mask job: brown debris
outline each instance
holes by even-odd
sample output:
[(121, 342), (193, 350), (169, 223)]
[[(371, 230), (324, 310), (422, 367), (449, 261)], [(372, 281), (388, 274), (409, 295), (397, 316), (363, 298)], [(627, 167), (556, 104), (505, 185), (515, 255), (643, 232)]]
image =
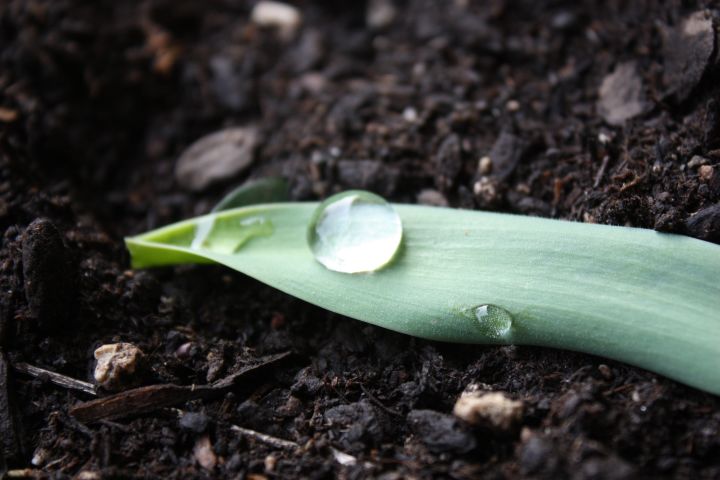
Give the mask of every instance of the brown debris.
[(239, 371), (209, 385), (191, 386), (184, 386), (169, 384), (146, 386), (126, 391), (106, 397), (78, 404), (70, 409), (70, 414), (81, 422), (88, 423), (104, 419), (113, 419), (145, 413), (191, 400), (214, 397), (237, 385), (242, 381), (248, 380), (288, 357), (291, 353), (286, 352), (259, 358), (255, 364), (241, 368)]
[(97, 387), (89, 382), (86, 382), (38, 367), (23, 362), (19, 362), (12, 365), (16, 371), (41, 379), (45, 379), (54, 384), (64, 388), (80, 391), (95, 396), (97, 395)]

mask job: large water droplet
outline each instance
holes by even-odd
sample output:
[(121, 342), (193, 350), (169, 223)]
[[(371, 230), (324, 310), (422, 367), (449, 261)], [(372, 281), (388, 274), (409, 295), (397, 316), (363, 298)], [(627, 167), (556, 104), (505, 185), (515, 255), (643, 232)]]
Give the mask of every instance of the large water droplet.
[(482, 331), (492, 338), (505, 338), (510, 332), (512, 325), (513, 319), (510, 313), (506, 310), (500, 307), (490, 304), (485, 304), (474, 308), (474, 313)]
[(308, 231), (308, 242), (316, 260), (331, 270), (346, 273), (356, 273), (376, 271), (389, 263), (397, 252), (402, 240), (402, 226), (400, 218), (393, 207), (381, 197), (365, 191), (349, 191), (330, 197), (319, 205), (312, 218)]

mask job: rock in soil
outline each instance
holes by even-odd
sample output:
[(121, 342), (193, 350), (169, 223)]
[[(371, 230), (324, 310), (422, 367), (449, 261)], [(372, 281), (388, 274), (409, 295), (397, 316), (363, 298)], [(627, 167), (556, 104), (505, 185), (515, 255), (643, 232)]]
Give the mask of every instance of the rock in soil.
[(56, 331), (60, 328), (66, 328), (75, 302), (77, 284), (76, 269), (70, 253), (65, 245), (58, 229), (49, 219), (41, 218), (32, 222), (26, 229), (22, 237), (22, 259), (25, 294), (31, 316), (36, 320), (41, 331)]
[(503, 434), (512, 431), (519, 423), (522, 418), (523, 410), (523, 402), (509, 399), (503, 392), (468, 392), (462, 394), (458, 399), (453, 410), (454, 415), (472, 425), (480, 425)]
[(712, 16), (709, 11), (701, 10), (693, 13), (681, 21), (677, 26), (665, 30), (664, 35), (663, 49), (664, 57), (664, 82), (668, 90), (668, 95), (673, 95), (678, 102), (682, 102), (686, 100), (701, 80), (715, 48), (715, 33)]
[(104, 344), (95, 350), (94, 355), (96, 362), (94, 373), (94, 379), (101, 386), (110, 391), (116, 391), (124, 389), (137, 383), (138, 382), (137, 373), (140, 369), (144, 354), (137, 346), (129, 343)]

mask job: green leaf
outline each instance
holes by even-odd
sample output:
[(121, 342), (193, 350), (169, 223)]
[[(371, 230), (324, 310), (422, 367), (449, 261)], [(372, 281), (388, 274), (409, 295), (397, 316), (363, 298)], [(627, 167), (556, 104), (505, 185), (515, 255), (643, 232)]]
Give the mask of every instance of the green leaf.
[[(566, 222), (520, 216), (409, 205), (394, 205), (403, 223), (403, 244), (390, 266), (370, 274), (346, 274), (330, 271), (315, 260), (306, 242), (306, 232), (317, 203), (256, 205), (192, 219), (126, 240), (134, 267), (214, 262), (226, 265), (292, 295), (338, 313), (410, 335), (442, 341), (469, 343), (506, 343), (555, 347), (591, 353), (640, 366), (709, 392), (720, 394), (720, 246), (690, 238), (646, 230)], [(505, 314), (513, 317), (508, 333), (498, 336), (479, 322), (480, 314), (494, 316), (495, 331), (505, 332)], [(205, 231), (206, 238), (199, 246), (195, 233)]]
[(213, 213), (254, 204), (280, 202), (289, 200), (289, 189), (287, 181), (283, 178), (279, 177), (268, 177), (255, 180), (251, 180), (241, 185), (230, 192), (219, 201), (212, 210)]

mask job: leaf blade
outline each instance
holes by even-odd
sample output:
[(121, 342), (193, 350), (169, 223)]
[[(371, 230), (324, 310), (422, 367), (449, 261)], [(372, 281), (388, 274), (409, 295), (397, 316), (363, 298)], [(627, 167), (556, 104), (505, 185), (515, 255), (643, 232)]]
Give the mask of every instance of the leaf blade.
[(720, 287), (716, 278), (720, 269), (720, 246), (693, 239), (645, 230), (582, 224), (511, 215), (396, 204), (404, 226), (403, 250), (389, 267), (369, 275), (349, 275), (328, 271), (314, 260), (304, 240), (307, 224), (317, 203), (261, 205), (219, 213), (233, 220), (260, 215), (268, 217), (277, 228), (271, 237), (253, 239), (234, 256), (168, 244), (193, 229), (202, 217), (126, 240), (136, 266), (199, 261), (220, 262), (281, 290), (332, 311), (401, 332), (436, 340), (472, 343), (500, 343), (484, 335), (462, 310), (484, 303), (496, 304), (512, 313), (514, 320), (510, 342), (577, 350), (617, 359), (651, 370), (720, 395)]

